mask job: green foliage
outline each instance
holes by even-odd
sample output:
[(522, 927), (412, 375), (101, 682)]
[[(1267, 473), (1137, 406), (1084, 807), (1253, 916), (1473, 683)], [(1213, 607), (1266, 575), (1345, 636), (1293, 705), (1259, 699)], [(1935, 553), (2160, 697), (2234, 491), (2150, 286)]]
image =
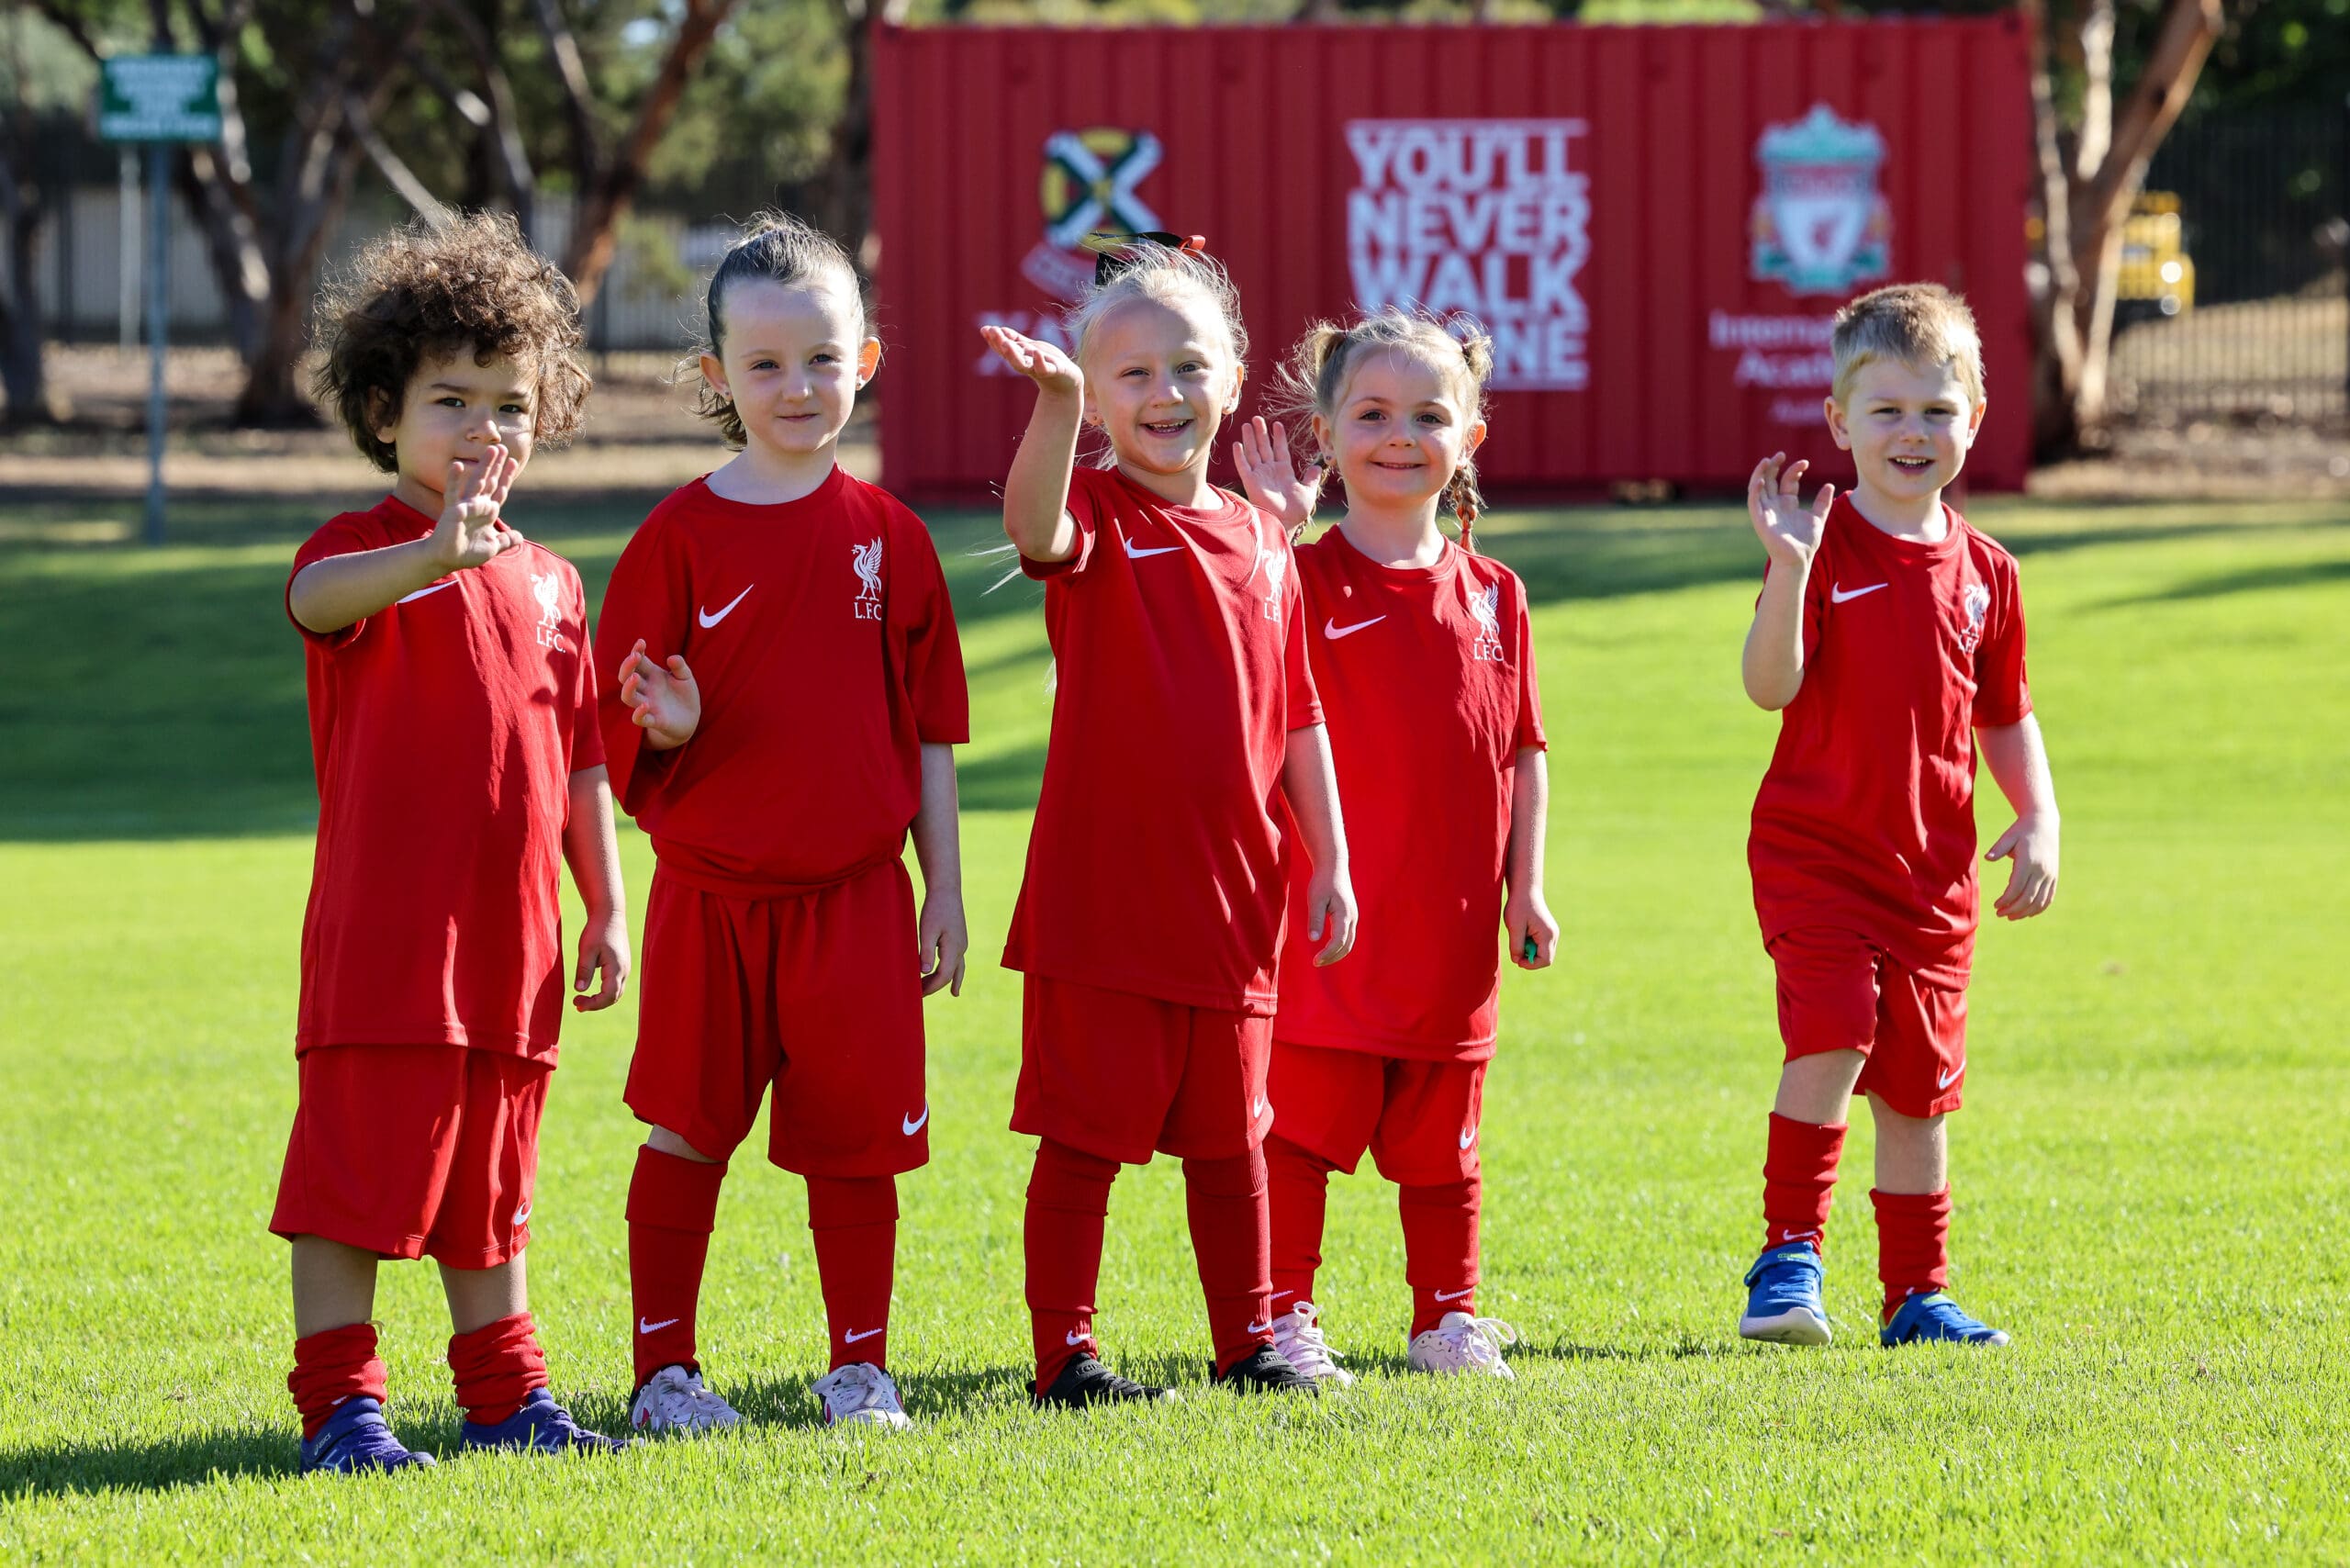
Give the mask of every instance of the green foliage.
[[(1516, 1384), (1436, 1383), (1400, 1370), (1404, 1292), (1393, 1194), (1371, 1171), (1334, 1183), (1321, 1305), (1362, 1386), (1314, 1406), (1237, 1405), (1203, 1383), (1203, 1327), (1171, 1160), (1122, 1177), (1110, 1225), (1102, 1330), (1122, 1367), (1187, 1385), (1181, 1406), (1065, 1420), (1024, 1408), (1020, 1215), (1028, 1148), (1002, 1129), (1017, 1060), (1017, 978), (996, 969), (1050, 711), (1035, 588), (985, 594), (987, 516), (934, 519), (965, 625), (978, 741), (962, 755), (974, 970), (964, 998), (929, 1003), (934, 1164), (905, 1179), (892, 1358), (922, 1428), (897, 1440), (825, 1435), (804, 1392), (824, 1358), (801, 1189), (746, 1151), (726, 1183), (702, 1319), (710, 1376), (754, 1421), (730, 1440), (652, 1446), (604, 1464), (467, 1457), (384, 1484), (294, 1477), (284, 1248), (263, 1231), (292, 1100), (295, 947), (309, 868), (300, 654), (279, 601), (293, 543), (341, 501), (191, 500), (173, 550), (0, 546), (0, 655), (34, 690), (0, 712), (0, 1146), (15, 1152), (0, 1250), (0, 1556), (366, 1561), (755, 1556), (808, 1561), (2331, 1561), (2350, 1531), (2340, 1473), (2347, 1262), (2340, 868), (2350, 843), (2350, 514), (2338, 504), (2058, 508), (2011, 499), (1973, 509), (2022, 559), (2038, 699), (2067, 816), (2064, 892), (2044, 919), (1986, 931), (1973, 1001), (1970, 1107), (1954, 1119), (1956, 1291), (2019, 1341), (2007, 1355), (1880, 1351), (1872, 1341), (1867, 1117), (1857, 1114), (1829, 1253), (1838, 1345), (1816, 1354), (1742, 1346), (1730, 1331), (1757, 1234), (1758, 1168), (1777, 1047), (1740, 848), (1773, 725), (1739, 696), (1735, 653), (1754, 592), (1755, 546), (1733, 508), (1495, 513), (1479, 535), (1529, 582), (1554, 744), (1550, 893), (1566, 928), (1559, 970), (1505, 980), (1503, 1041), (1486, 1108), (1485, 1308), (1523, 1329)], [(610, 1430), (630, 1386), (623, 1197), (638, 1128), (620, 1103), (634, 1007), (569, 1023), (545, 1130), (531, 1274), (558, 1393)], [(444, 1311), (428, 1270), (389, 1266), (379, 1302), (399, 1431), (453, 1455)], [(516, 519), (601, 581), (649, 497), (530, 502)], [(135, 504), (8, 505), (0, 524), (135, 523)], [(625, 833), (639, 918), (650, 857)]]

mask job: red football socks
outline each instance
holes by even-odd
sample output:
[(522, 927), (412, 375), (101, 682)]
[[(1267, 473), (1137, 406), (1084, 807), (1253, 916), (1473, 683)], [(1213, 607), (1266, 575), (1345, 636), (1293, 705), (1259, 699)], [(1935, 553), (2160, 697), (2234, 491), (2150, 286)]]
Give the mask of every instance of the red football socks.
[(1270, 1243), (1267, 1162), (1261, 1148), (1251, 1148), (1246, 1154), (1216, 1159), (1187, 1159), (1183, 1162), (1189, 1226), (1206, 1305), (1217, 1372), (1222, 1373), (1260, 1347), (1272, 1344), (1270, 1296)]
[(1079, 1351), (1099, 1354), (1090, 1326), (1095, 1306), (1110, 1188), (1120, 1169), (1117, 1163), (1046, 1138), (1040, 1142), (1028, 1191), (1024, 1219), (1025, 1296), (1031, 1315), (1036, 1361), (1036, 1392), (1043, 1394)]
[(1414, 1298), (1410, 1337), (1435, 1328), (1449, 1312), (1474, 1312), (1474, 1294), (1479, 1275), (1479, 1234), (1483, 1178), (1474, 1175), (1450, 1183), (1398, 1186), (1398, 1206), (1405, 1245), (1406, 1276)]
[(1271, 1307), (1276, 1313), (1289, 1311), (1301, 1302), (1312, 1302), (1326, 1220), (1328, 1178), (1334, 1168), (1328, 1161), (1276, 1134), (1266, 1137), (1262, 1147), (1267, 1166), (1271, 1231)]
[(898, 1210), (894, 1176), (862, 1178), (807, 1177), (809, 1220), (828, 1324), (832, 1370), (860, 1361), (885, 1368)]
[(1884, 1315), (1888, 1318), (1909, 1295), (1944, 1290), (1948, 1276), (1947, 1235), (1952, 1209), (1951, 1191), (1946, 1186), (1941, 1193), (1919, 1194), (1871, 1192), (1880, 1239), (1879, 1274), (1885, 1289)]
[(492, 1427), (514, 1416), (530, 1392), (547, 1384), (546, 1363), (531, 1315), (525, 1310), (449, 1339), (447, 1360), (453, 1378), (456, 1400), (469, 1423)]
[(1845, 1125), (1813, 1125), (1773, 1114), (1770, 1117), (1764, 1176), (1765, 1250), (1796, 1243), (1809, 1244), (1816, 1252), (1824, 1252), (1824, 1229), (1830, 1212), (1836, 1172), (1847, 1128)]
[(316, 1333), (295, 1340), (295, 1364), (286, 1383), (301, 1417), (305, 1439), (314, 1438), (337, 1407), (352, 1397), (365, 1396), (383, 1402), (386, 1396), (386, 1367), (377, 1354), (377, 1334), (372, 1323), (359, 1323)]
[(727, 1169), (724, 1163), (702, 1163), (648, 1148), (640, 1148), (627, 1202), (632, 1294), (636, 1318), (633, 1336), (635, 1380), (639, 1387), (665, 1365), (679, 1364), (696, 1372), (695, 1314), (720, 1191)]

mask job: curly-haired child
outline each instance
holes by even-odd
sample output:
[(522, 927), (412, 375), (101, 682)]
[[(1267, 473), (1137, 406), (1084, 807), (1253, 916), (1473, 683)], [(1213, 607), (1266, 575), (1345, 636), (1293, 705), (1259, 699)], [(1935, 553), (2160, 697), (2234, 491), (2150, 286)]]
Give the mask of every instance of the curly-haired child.
[(374, 509), (334, 517), (297, 551), (285, 603), (306, 644), (308, 706), (320, 804), (312, 887), (304, 925), (297, 1044), (299, 1097), (271, 1228), (291, 1241), (296, 1365), (287, 1382), (302, 1418), (301, 1469), (355, 1473), (432, 1462), (395, 1438), (382, 1416), (387, 1384), (371, 1319), (378, 1260), (431, 1257), (439, 1262), (454, 1329), (448, 1351), (466, 1448), (609, 1450), (623, 1445), (581, 1428), (552, 1396), (524, 1287), (540, 1118), (556, 1053), (563, 987), (558, 868), (566, 860), (587, 912), (573, 983), (579, 1010), (608, 1008), (619, 997), (631, 966), (582, 586), (571, 565), (508, 527), (501, 508), (535, 446), (557, 444), (576, 430), (587, 392), (576, 296), (562, 273), (526, 249), (510, 218), (479, 216), (397, 231), (371, 245), (325, 298), (316, 390), (393, 488)]

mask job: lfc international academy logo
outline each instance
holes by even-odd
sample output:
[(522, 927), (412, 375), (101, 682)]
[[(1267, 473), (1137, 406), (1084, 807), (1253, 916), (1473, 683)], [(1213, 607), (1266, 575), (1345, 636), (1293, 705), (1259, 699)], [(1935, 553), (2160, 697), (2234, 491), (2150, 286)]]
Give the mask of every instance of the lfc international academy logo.
[(1758, 281), (1778, 280), (1792, 295), (1848, 294), (1856, 284), (1890, 275), (1890, 207), (1877, 183), (1886, 156), (1885, 142), (1874, 125), (1841, 121), (1827, 105), (1818, 104), (1801, 119), (1768, 128), (1758, 140), (1755, 155), (1762, 185), (1751, 212), (1751, 275)]
[(1097, 232), (1126, 234), (1160, 230), (1165, 226), (1136, 189), (1163, 159), (1162, 144), (1150, 131), (1099, 127), (1055, 131), (1045, 142), (1039, 196), (1045, 224), (1043, 237), (1022, 261), (1021, 273), (1048, 295), (1072, 302), (1081, 297), (1094, 274), (1094, 259), (1079, 248), (1085, 236)]

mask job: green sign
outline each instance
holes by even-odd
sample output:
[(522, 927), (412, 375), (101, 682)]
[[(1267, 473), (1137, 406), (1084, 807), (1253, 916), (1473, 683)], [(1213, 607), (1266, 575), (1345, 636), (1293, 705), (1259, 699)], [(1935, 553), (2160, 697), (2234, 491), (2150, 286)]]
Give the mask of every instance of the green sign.
[(113, 57), (104, 60), (97, 128), (103, 140), (117, 142), (206, 142), (218, 140), (221, 132), (217, 56), (159, 54)]

